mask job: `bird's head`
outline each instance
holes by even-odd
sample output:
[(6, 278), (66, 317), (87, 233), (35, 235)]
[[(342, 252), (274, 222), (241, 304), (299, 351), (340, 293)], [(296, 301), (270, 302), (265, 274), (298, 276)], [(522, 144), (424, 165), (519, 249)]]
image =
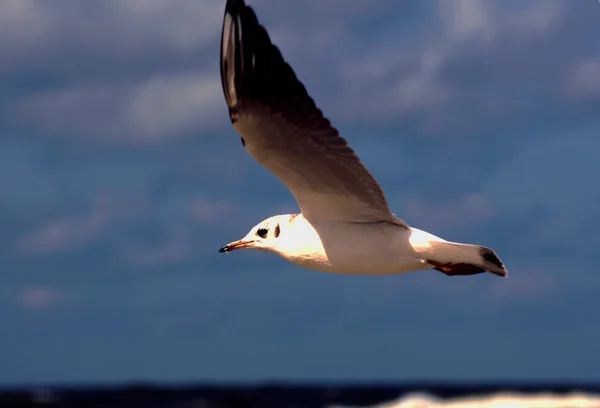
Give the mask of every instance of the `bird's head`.
[(278, 241), (288, 228), (288, 227), (296, 216), (291, 214), (273, 216), (261, 222), (253, 227), (246, 236), (239, 240), (228, 243), (219, 249), (219, 252), (228, 252), (239, 249), (251, 249), (268, 252), (278, 253), (277, 247)]

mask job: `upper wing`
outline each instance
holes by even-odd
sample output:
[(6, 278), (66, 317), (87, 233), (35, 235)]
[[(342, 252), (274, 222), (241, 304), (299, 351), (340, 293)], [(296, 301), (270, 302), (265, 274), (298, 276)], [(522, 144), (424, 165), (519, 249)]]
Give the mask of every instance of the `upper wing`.
[(323, 115), (278, 49), (271, 41), (267, 31), (260, 25), (252, 8), (245, 5), (244, 0), (227, 0), (221, 39), (221, 80), (232, 123), (241, 136), (244, 146), (258, 162), (275, 174), (293, 194), (303, 214), (309, 221), (330, 220), (353, 222), (367, 222), (388, 221), (406, 225), (391, 213), (382, 189), (345, 140)]

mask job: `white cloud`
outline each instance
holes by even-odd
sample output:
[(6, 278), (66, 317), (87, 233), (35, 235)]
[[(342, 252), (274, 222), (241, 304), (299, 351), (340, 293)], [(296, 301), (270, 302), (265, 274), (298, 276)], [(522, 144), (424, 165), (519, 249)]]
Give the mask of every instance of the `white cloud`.
[(578, 62), (573, 69), (569, 78), (568, 77), (567, 92), (568, 96), (576, 100), (593, 100), (600, 99), (600, 58), (589, 58)]
[(553, 29), (558, 25), (563, 18), (566, 0), (530, 0), (523, 5), (522, 2), (516, 2), (512, 8), (509, 7), (504, 16), (506, 19), (506, 34), (510, 35), (527, 36), (533, 36), (541, 34)]
[(187, 227), (174, 228), (168, 238), (161, 245), (150, 248), (129, 247), (122, 253), (134, 264), (140, 266), (154, 266), (172, 263), (186, 259), (190, 255), (191, 247), (191, 228)]
[(167, 49), (177, 52), (183, 52), (201, 48), (209, 44), (219, 36), (223, 3), (218, 0), (175, 0), (167, 2), (156, 0), (109, 0), (91, 3), (74, 0), (56, 0), (51, 3), (38, 0), (5, 0), (0, 3), (0, 49), (4, 50), (0, 68), (13, 69), (26, 62), (37, 61), (52, 65), (53, 61), (48, 61), (48, 56), (64, 55), (76, 49), (80, 57), (86, 55), (118, 55), (120, 59), (136, 60), (141, 55)]
[(101, 137), (114, 140), (145, 142), (176, 137), (187, 131), (195, 130), (199, 132), (210, 128), (219, 120), (218, 112), (223, 111), (222, 120), (226, 118), (220, 83), (215, 75), (178, 73), (172, 74), (156, 75), (143, 82), (135, 84), (125, 83), (91, 84), (30, 95), (19, 100), (14, 108), (16, 117), (23, 121), (35, 124), (37, 128), (48, 134), (59, 134), (76, 135), (82, 137)]
[(447, 101), (450, 96), (450, 89), (439, 80), (437, 74), (443, 62), (444, 55), (433, 48), (423, 53), (418, 70), (403, 78), (397, 82), (394, 88), (394, 97), (392, 101), (398, 110), (403, 111), (416, 109), (423, 110), (440, 105)]
[(213, 201), (204, 196), (196, 196), (191, 200), (190, 211), (190, 215), (191, 219), (198, 222), (202, 222), (214, 220), (231, 213), (238, 211), (237, 207), (234, 203), (227, 201)]
[(90, 214), (79, 216), (67, 217), (55, 220), (28, 234), (22, 238), (20, 245), (24, 251), (41, 253), (59, 251), (65, 249), (69, 250), (86, 244), (94, 239), (107, 229), (106, 219), (106, 212), (95, 208)]
[[(165, 2), (161, 0), (112, 0), (107, 7), (112, 11), (114, 17), (118, 17), (117, 21), (123, 25), (117, 25), (126, 34), (131, 34), (132, 30), (130, 28), (132, 20), (138, 22), (137, 26), (148, 30), (151, 38), (163, 38), (170, 44), (181, 50), (189, 50), (204, 45), (212, 41), (220, 35), (221, 16), (223, 12), (223, 2), (218, 0), (178, 0)], [(137, 38), (141, 38), (143, 34), (149, 34), (145, 32), (137, 34)]]
[(184, 75), (162, 76), (152, 78), (143, 85), (134, 90), (125, 109), (131, 131), (136, 133), (135, 137), (170, 137), (171, 135), (194, 129), (199, 130), (209, 122), (214, 123), (212, 120), (219, 111), (223, 112), (222, 117), (226, 117), (220, 81), (215, 76), (192, 74)]
[(469, 39), (474, 37), (485, 41), (489, 40), (494, 36), (496, 28), (494, 27), (490, 7), (494, 2), (487, 0), (456, 0), (454, 1), (438, 0), (438, 15), (445, 25), (446, 34), (453, 39), (460, 40)]
[(188, 213), (183, 213), (184, 218), (173, 222), (168, 227), (168, 233), (160, 244), (146, 247), (133, 243), (126, 246), (122, 252), (124, 258), (135, 265), (142, 266), (154, 266), (173, 263), (184, 260), (197, 253), (193, 248), (194, 229), (198, 226), (202, 232), (204, 224), (218, 221), (220, 226), (223, 220), (231, 221), (231, 214), (236, 218), (240, 217), (241, 212), (234, 202), (212, 200), (202, 195), (197, 195), (189, 199)]
[[(408, 21), (400, 27), (381, 23), (381, 28), (365, 30), (360, 24), (394, 7), (390, 1), (352, 1), (339, 10), (340, 0), (298, 3), (293, 13), (274, 0), (251, 1), (275, 42), (329, 117), (336, 121), (381, 123), (386, 120), (397, 121), (404, 117), (417, 118), (420, 129), (431, 132), (463, 131), (465, 126), (475, 127), (478, 122), (458, 119), (456, 112), (474, 112), (473, 116), (482, 121), (515, 116), (535, 104), (520, 105), (522, 88), (550, 89), (557, 85), (552, 73), (533, 77), (529, 74), (551, 53), (565, 53), (565, 43), (558, 44), (559, 50), (536, 46), (555, 33), (567, 14), (565, 0), (529, 0), (521, 2), (470, 0), (440, 0), (430, 8), (420, 8), (414, 16), (422, 21), (416, 26)], [(81, 136), (92, 135), (99, 141), (112, 140), (152, 142), (213, 129), (228, 122), (216, 66), (211, 62), (211, 73), (196, 71), (195, 61), (216, 60), (224, 4), (218, 0), (176, 0), (167, 3), (157, 0), (109, 0), (92, 4), (65, 0), (57, 0), (50, 6), (43, 2), (10, 0), (0, 6), (0, 42), (1, 48), (29, 58), (27, 65), (18, 58), (6, 58), (4, 64), (53, 73), (53, 64), (61, 64), (63, 71), (93, 77), (84, 83), (68, 83), (62, 88), (23, 97), (17, 101), (13, 116), (25, 130), (33, 128), (44, 134)], [(488, 84), (511, 83), (501, 92), (473, 85), (469, 79), (455, 73), (471, 60), (476, 63), (477, 75), (489, 77)], [(79, 63), (92, 59), (103, 70), (75, 70)], [(373, 36), (367, 47), (365, 39), (354, 41), (359, 36)], [(31, 63), (31, 58), (42, 58), (44, 63)], [(201, 54), (200, 50), (212, 50), (209, 56)], [(100, 78), (105, 70), (110, 78)]]
[[(49, 17), (38, 7), (44, 3), (33, 0), (5, 0), (0, 3), (0, 47), (3, 49), (10, 49), (15, 50), (27, 43), (33, 44), (34, 41), (44, 38), (44, 34), (48, 32), (50, 24)], [(6, 64), (5, 57), (1, 63)]]
[(123, 91), (117, 88), (113, 89), (105, 85), (95, 85), (90, 84), (29, 95), (16, 102), (13, 108), (15, 117), (19, 120), (30, 123), (39, 130), (43, 129), (45, 134), (63, 133), (72, 134), (80, 134), (84, 137), (90, 134), (102, 134), (111, 133), (116, 122), (122, 122), (120, 107), (122, 105)]
[(354, 56), (339, 67), (342, 83), (340, 93), (334, 98), (344, 102), (333, 104), (330, 111), (348, 121), (377, 121), (406, 116), (416, 113), (434, 112), (446, 102), (451, 95), (451, 89), (439, 78), (439, 70), (444, 67), (445, 56), (443, 48), (423, 47), (423, 49), (408, 49), (400, 55), (392, 54), (389, 49), (377, 49), (358, 59)]
[[(396, 39), (373, 45), (357, 55), (351, 55), (339, 62), (342, 82), (337, 100), (343, 100), (343, 104), (332, 104), (333, 112), (349, 121), (365, 121), (378, 123), (383, 120), (418, 117), (421, 131), (436, 132), (463, 131), (465, 127), (473, 126), (486, 116), (503, 117), (512, 116), (519, 107), (512, 102), (523, 88), (532, 86), (531, 67), (522, 61), (516, 62), (523, 52), (532, 63), (546, 58), (547, 46), (538, 51), (536, 46), (555, 34), (564, 17), (562, 0), (532, 0), (516, 3), (492, 0), (439, 0), (435, 10), (437, 18), (426, 19), (418, 32), (398, 31)], [(482, 76), (489, 76), (488, 84), (495, 84), (501, 81), (511, 85), (491, 98), (488, 86), (472, 86), (469, 78), (456, 72), (469, 61), (475, 62), (476, 82)], [(534, 85), (546, 88), (559, 87), (550, 73), (534, 77)], [(463, 121), (457, 118), (455, 113), (484, 111), (471, 122), (466, 115)]]
[(65, 299), (65, 293), (62, 291), (52, 287), (44, 286), (27, 286), (19, 292), (17, 300), (20, 306), (27, 309), (46, 309), (54, 306)]
[(92, 242), (119, 223), (141, 216), (146, 209), (144, 200), (126, 198), (110, 195), (101, 195), (96, 198), (88, 213), (58, 218), (24, 235), (19, 242), (19, 246), (22, 251), (28, 253), (46, 253), (75, 250)]
[(500, 0), (456, 0), (452, 1), (438, 0), (438, 16), (444, 24), (446, 39), (456, 42), (461, 42), (466, 40), (487, 43), (496, 39), (501, 36), (524, 39), (542, 33), (554, 27), (561, 19), (564, 6), (564, 0), (530, 0), (512, 3)]

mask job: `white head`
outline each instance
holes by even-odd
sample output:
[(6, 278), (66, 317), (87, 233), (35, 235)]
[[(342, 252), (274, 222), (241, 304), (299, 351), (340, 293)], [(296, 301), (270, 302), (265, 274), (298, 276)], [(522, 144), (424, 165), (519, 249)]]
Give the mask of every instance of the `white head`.
[(297, 214), (286, 214), (273, 216), (261, 222), (252, 228), (246, 236), (239, 240), (231, 242), (219, 249), (219, 252), (228, 252), (239, 249), (252, 249), (261, 251), (278, 253), (277, 247), (279, 238), (288, 228), (293, 221), (297, 216)]

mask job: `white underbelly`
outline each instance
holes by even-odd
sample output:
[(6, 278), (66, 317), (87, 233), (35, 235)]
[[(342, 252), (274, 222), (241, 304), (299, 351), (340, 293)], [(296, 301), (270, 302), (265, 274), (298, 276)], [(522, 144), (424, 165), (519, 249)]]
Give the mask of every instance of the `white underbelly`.
[(419, 269), (425, 269), (430, 268), (415, 253), (408, 241), (408, 234), (404, 234), (401, 230), (391, 231), (366, 231), (363, 227), (336, 233), (338, 239), (323, 240), (327, 242), (319, 250), (305, 256), (287, 259), (292, 263), (305, 268), (325, 272), (345, 274), (397, 274)]

